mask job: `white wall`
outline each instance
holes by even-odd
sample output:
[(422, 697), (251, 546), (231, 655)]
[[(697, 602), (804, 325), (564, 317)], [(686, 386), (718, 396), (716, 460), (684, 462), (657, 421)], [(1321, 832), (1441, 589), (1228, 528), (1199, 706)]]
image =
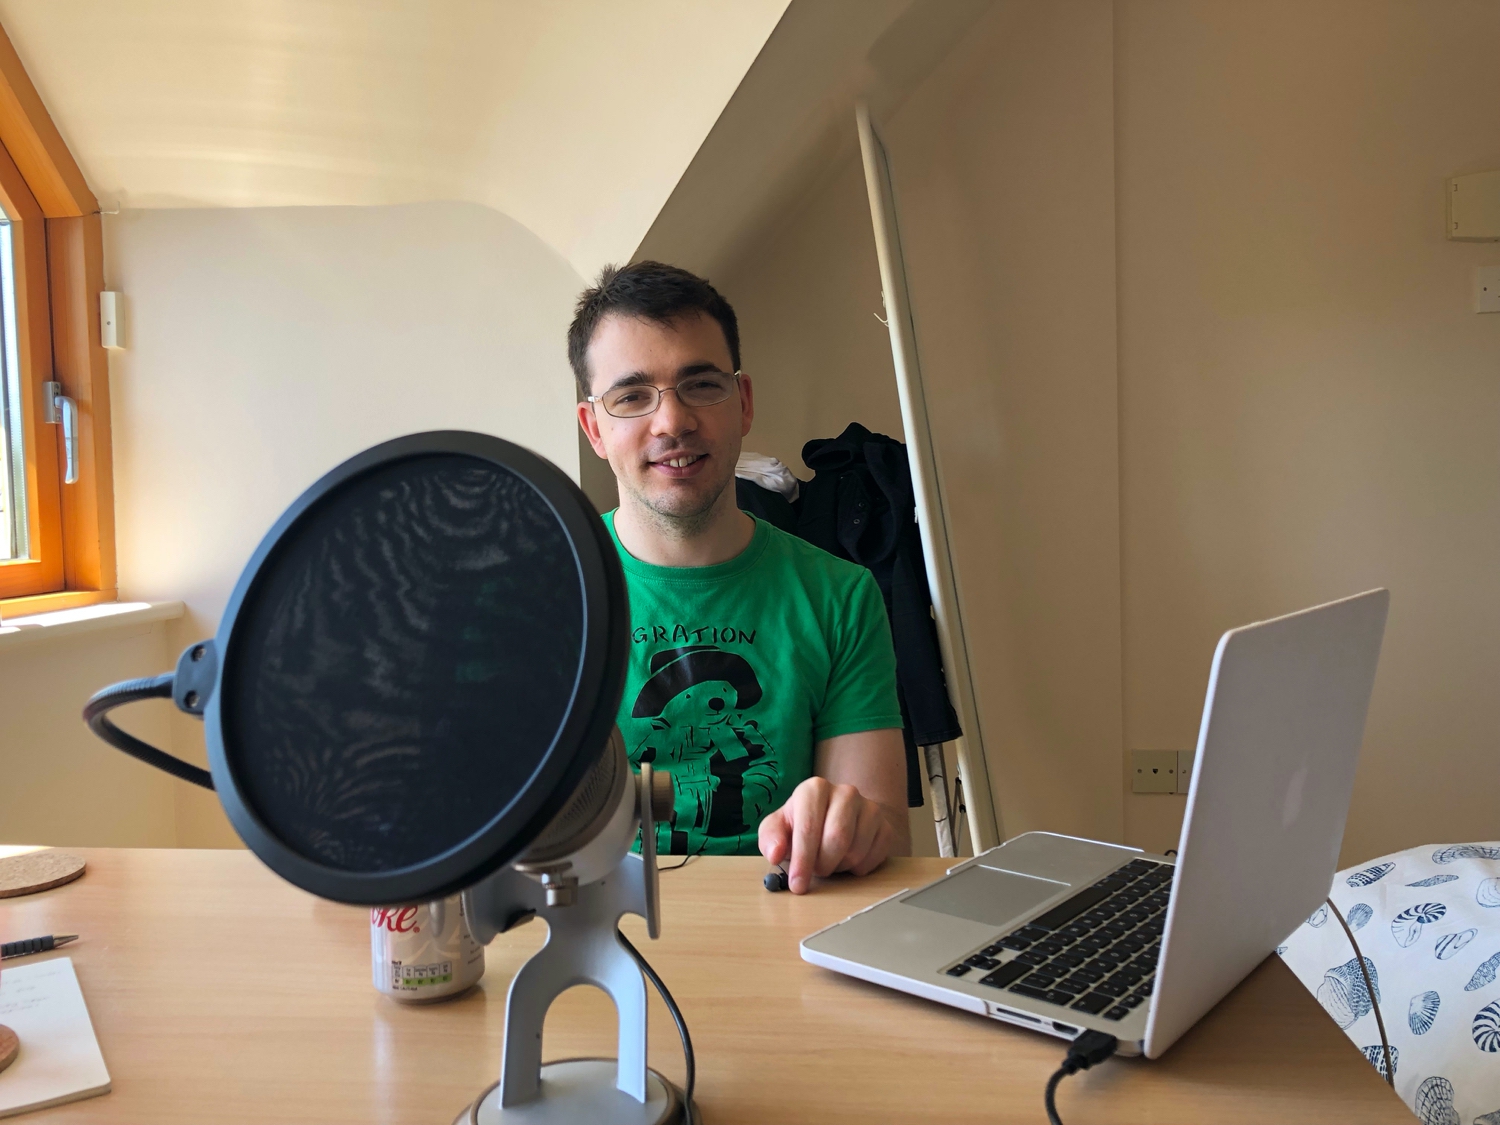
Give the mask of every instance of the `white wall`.
[[(915, 321), (994, 798), (1008, 834), (1042, 828), (1110, 839), (1123, 833), (1113, 193), (1112, 20), (1108, 4), (998, 3), (881, 127), (893, 167)], [(798, 468), (802, 441), (838, 433), (851, 418), (901, 436), (888, 332), (874, 316), (882, 311), (867, 199), (858, 159), (852, 156), (801, 207), (755, 241), (757, 248), (723, 272), (724, 292), (742, 313), (745, 363), (758, 379), (758, 421), (746, 445), (775, 453)]]
[[(1471, 269), (1500, 262), (1500, 245), (1444, 241), (1444, 177), (1499, 167), (1500, 6), (1452, 0), (1417, 5), (1395, 0), (1206, 4), (1198, 0), (1001, 0), (885, 123), (940, 465), (954, 520), (956, 559), (995, 794), (1009, 833), (1036, 827), (1101, 835), (1159, 849), (1176, 843), (1184, 799), (1126, 793), (1126, 752), (1194, 745), (1214, 643), (1224, 629), (1381, 584), (1392, 589), (1392, 609), (1344, 846), (1346, 863), (1426, 841), (1493, 839), (1500, 831), (1492, 778), (1500, 773), (1500, 697), (1491, 684), (1500, 661), (1500, 318), (1471, 312)], [(858, 317), (873, 302), (869, 225), (855, 168), (845, 168), (792, 214), (745, 241), (757, 247), (724, 272), (727, 293), (744, 304), (746, 365), (757, 356), (764, 444), (793, 457), (803, 440), (890, 404)]]
[[(178, 844), (175, 803), (179, 782), (128, 757), (97, 739), (79, 717), (84, 702), (101, 686), (158, 673), (171, 666), (165, 621), (110, 629), (72, 638), (10, 636), (0, 646), (0, 843), (99, 846), (122, 845), (168, 847)], [(148, 701), (118, 716), (121, 727), (159, 746), (167, 739), (169, 703)]]
[[(1210, 654), (1222, 629), (1377, 585), (1389, 586), (1393, 600), (1343, 852), (1347, 863), (1423, 842), (1486, 839), (1500, 835), (1500, 695), (1493, 689), (1500, 652), (1500, 318), (1471, 312), (1471, 268), (1500, 262), (1500, 245), (1444, 241), (1444, 177), (1500, 166), (1499, 4), (1444, 0), (1416, 5), (1400, 0), (1263, 0), (1253, 5), (1129, 0), (1119, 4), (1116, 58), (1126, 741), (1134, 747), (1183, 747), (1195, 740)], [(1131, 831), (1154, 843), (1174, 836), (1181, 801), (1137, 796), (1130, 801)]]
[[(382, 207), (138, 211), (106, 220), (106, 281), (125, 294), (127, 349), (112, 354), (116, 506), (121, 597), (186, 602), (187, 614), (168, 631), (168, 655), (213, 632), (239, 570), (279, 512), (322, 473), (368, 445), (406, 433), (435, 428), (479, 429), (526, 445), (578, 476), (573, 387), (565, 355), (565, 330), (582, 280), (561, 257), (512, 219), (476, 204), (438, 203)], [(177, 784), (178, 838), (184, 845), (233, 842), (213, 796)], [(190, 719), (173, 717), (174, 751), (202, 762), (201, 727)], [(56, 684), (60, 696), (86, 698), (101, 682), (81, 675)]]
[(735, 308), (741, 331), (742, 362), (757, 391), (756, 420), (744, 448), (777, 456), (804, 478), (811, 475), (801, 461), (802, 444), (815, 437), (836, 437), (850, 421), (858, 421), (873, 431), (904, 439), (888, 331), (877, 315), (883, 315), (878, 268), (862, 171), (853, 153), (835, 175), (759, 244), (755, 253), (737, 261), (712, 280)]
[(1110, 840), (1122, 834), (1119, 524), (1114, 274), (1112, 11), (1097, 0), (1001, 1), (885, 124), (939, 472), (947, 497), (950, 537), (996, 811), (1008, 836), (1037, 828)]

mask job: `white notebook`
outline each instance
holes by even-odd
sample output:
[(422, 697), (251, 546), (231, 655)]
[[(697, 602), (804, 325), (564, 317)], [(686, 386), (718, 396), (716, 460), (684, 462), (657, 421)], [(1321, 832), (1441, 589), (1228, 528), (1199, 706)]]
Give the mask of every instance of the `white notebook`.
[(14, 968), (6, 967), (0, 975), (0, 1023), (13, 1029), (20, 1041), (19, 1054), (9, 1067), (0, 1073), (0, 1118), (108, 1093), (112, 1086), (70, 958), (64, 957)]

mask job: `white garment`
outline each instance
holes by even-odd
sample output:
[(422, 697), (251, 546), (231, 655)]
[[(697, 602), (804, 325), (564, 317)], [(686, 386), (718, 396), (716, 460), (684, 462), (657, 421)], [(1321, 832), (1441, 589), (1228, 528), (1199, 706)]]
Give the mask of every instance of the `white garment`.
[[(1424, 1125), (1500, 1125), (1500, 842), (1418, 847), (1337, 873), (1330, 896), (1347, 921), (1366, 960), (1390, 1044), (1397, 1091)], [(1383, 1075), (1384, 1061), (1374, 1011), (1349, 939), (1325, 903), (1277, 949), (1289, 967)]]
[(796, 502), (800, 491), (800, 482), (783, 462), (773, 456), (752, 452), (742, 452), (738, 459), (735, 471), (735, 476), (749, 480), (762, 487), (781, 494), (790, 502)]

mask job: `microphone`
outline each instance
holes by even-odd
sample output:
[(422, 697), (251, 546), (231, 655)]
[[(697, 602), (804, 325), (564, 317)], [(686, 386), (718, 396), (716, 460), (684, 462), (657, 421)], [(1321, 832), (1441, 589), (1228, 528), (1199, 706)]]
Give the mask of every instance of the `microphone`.
[[(379, 906), (435, 900), (462, 891), (471, 931), (481, 943), (539, 914), (549, 923), (549, 942), (517, 972), (508, 995), (502, 1079), (475, 1099), (461, 1121), (690, 1120), (691, 1096), (646, 1067), (645, 969), (683, 1023), (661, 981), (616, 928), (624, 912), (641, 914), (653, 939), (660, 934), (655, 823), (672, 815), (672, 779), (646, 765), (634, 775), (616, 724), (629, 648), (626, 588), (616, 549), (590, 501), (555, 465), (519, 446), (488, 435), (439, 430), (384, 442), (340, 464), (304, 492), (275, 522), (245, 566), (214, 637), (187, 647), (173, 673), (112, 685), (84, 706), (85, 722), (106, 742), (187, 782), (214, 789), (238, 835), (267, 866), (298, 887), (334, 901)], [(558, 993), (582, 981), (594, 982), (616, 1000), (619, 1060), (571, 1060), (543, 1065), (540, 1056), (544, 1016)], [(122, 731), (108, 717), (116, 707), (160, 697), (204, 721), (209, 770), (187, 763)]]

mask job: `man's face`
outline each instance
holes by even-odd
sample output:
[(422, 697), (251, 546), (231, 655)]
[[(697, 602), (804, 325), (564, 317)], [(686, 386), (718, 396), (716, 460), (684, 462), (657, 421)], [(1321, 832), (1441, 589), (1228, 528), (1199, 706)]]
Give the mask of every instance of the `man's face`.
[[(753, 400), (749, 377), (741, 376), (738, 393), (711, 407), (684, 407), (675, 392), (664, 394), (655, 412), (643, 417), (623, 419), (610, 416), (601, 403), (580, 403), (579, 420), (596, 454), (608, 459), (622, 493), (659, 516), (675, 522), (691, 522), (705, 516), (732, 483), (743, 436), (749, 432), (753, 415)], [(662, 390), (672, 389), (683, 378), (709, 370), (733, 373), (727, 342), (718, 323), (706, 314), (696, 314), (665, 324), (619, 315), (608, 315), (596, 329), (586, 354), (593, 396), (620, 385), (649, 384)]]

